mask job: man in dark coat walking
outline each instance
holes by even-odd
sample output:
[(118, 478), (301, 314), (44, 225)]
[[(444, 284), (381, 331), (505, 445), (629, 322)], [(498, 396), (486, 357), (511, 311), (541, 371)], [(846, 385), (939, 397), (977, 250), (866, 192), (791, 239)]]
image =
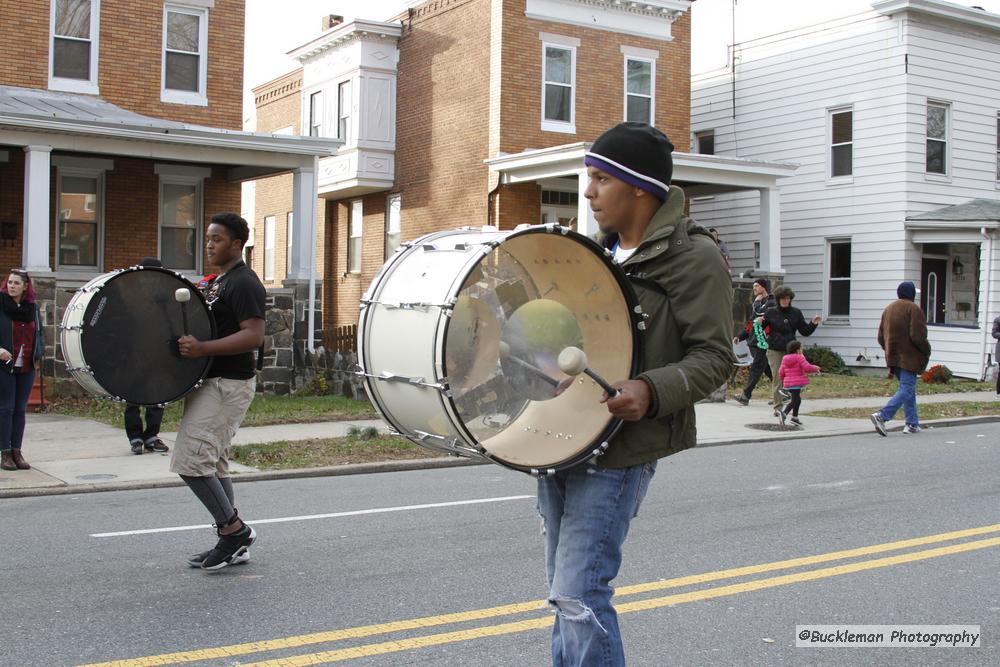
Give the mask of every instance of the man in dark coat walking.
[(926, 320), (922, 309), (913, 302), (917, 291), (913, 282), (901, 282), (897, 289), (898, 299), (885, 308), (882, 315), (877, 338), (884, 351), (887, 365), (899, 381), (899, 389), (883, 408), (870, 416), (876, 431), (883, 438), (887, 435), (885, 423), (893, 418), (901, 406), (904, 410), (905, 424), (902, 433), (913, 434), (920, 431), (915, 392), (916, 378), (927, 366), (931, 351), (927, 336)]

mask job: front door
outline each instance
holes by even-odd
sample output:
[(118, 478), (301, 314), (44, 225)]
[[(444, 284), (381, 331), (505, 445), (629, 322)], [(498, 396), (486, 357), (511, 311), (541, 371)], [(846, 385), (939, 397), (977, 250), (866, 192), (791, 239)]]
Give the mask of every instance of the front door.
[(929, 324), (945, 324), (947, 301), (947, 289), (948, 263), (946, 259), (940, 259), (924, 257), (922, 261), (921, 280), (921, 307)]

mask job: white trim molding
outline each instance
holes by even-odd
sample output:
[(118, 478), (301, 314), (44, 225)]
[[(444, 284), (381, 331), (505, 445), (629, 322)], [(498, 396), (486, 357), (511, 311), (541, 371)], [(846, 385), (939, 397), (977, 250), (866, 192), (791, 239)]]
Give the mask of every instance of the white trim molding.
[(620, 52), (624, 55), (631, 58), (655, 60), (658, 59), (660, 54), (658, 50), (649, 49), (625, 45), (620, 45)]
[(605, 0), (526, 0), (525, 14), (527, 18), (599, 29), (670, 42), (673, 38), (671, 32), (672, 24), (690, 8), (693, 0), (645, 0), (641, 1)]
[(872, 9), (880, 14), (887, 16), (909, 11), (922, 13), (928, 15), (948, 19), (989, 29), (1000, 30), (1000, 15), (942, 0), (879, 0), (872, 3)]

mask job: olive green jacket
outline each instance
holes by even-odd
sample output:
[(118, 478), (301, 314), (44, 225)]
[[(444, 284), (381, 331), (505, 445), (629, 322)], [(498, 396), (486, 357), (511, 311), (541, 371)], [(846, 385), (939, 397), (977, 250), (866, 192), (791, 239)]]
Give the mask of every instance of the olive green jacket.
[[(682, 214), (686, 196), (678, 186), (671, 186), (668, 198), (653, 217), (643, 239), (633, 255), (621, 265), (627, 274), (646, 316), (645, 329), (639, 333), (641, 379), (650, 386), (652, 403), (646, 417), (636, 422), (625, 422), (622, 428), (611, 440), (608, 450), (597, 462), (603, 467), (620, 468), (656, 460), (696, 445), (695, 403), (706, 397), (726, 382), (736, 361), (731, 346), (733, 290), (730, 277), (720, 250), (706, 230)], [(617, 239), (616, 235), (596, 239), (606, 247), (611, 247)]]

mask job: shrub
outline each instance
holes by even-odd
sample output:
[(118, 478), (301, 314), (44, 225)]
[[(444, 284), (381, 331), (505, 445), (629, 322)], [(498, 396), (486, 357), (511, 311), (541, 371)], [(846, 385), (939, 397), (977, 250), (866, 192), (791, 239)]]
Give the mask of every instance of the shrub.
[(837, 353), (828, 347), (816, 345), (808, 348), (804, 347), (803, 352), (807, 360), (812, 364), (820, 367), (823, 373), (836, 374), (850, 374), (842, 357)]
[(953, 378), (953, 373), (944, 364), (937, 364), (929, 368), (921, 375), (921, 379), (926, 383), (931, 384), (944, 384), (949, 382)]

